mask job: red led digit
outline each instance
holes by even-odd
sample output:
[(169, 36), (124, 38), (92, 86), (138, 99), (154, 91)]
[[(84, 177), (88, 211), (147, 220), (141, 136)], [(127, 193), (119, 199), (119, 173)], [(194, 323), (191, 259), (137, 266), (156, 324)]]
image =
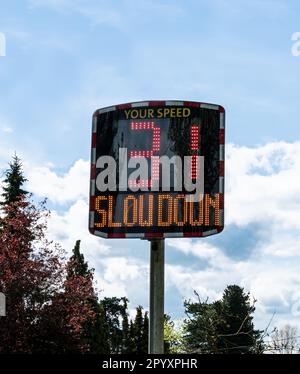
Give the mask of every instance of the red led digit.
[(153, 130), (152, 143), (152, 149), (147, 151), (130, 151), (129, 154), (130, 157), (152, 157), (154, 154), (154, 152), (159, 152), (160, 148), (160, 128), (155, 126), (154, 122), (132, 122), (131, 125), (131, 130)]
[[(131, 122), (131, 130), (152, 130), (152, 149), (150, 150), (130, 151), (129, 154), (130, 157), (142, 157), (151, 158), (152, 164), (152, 169), (151, 171), (152, 179), (146, 180), (141, 180), (138, 182), (134, 181), (133, 183), (135, 187), (138, 183), (138, 186), (145, 186), (152, 187), (152, 181), (159, 181), (159, 156), (154, 156), (154, 152), (155, 153), (160, 151), (160, 128), (155, 126), (154, 121), (145, 121), (143, 122)], [(129, 180), (129, 186), (132, 186), (132, 184)]]
[(192, 180), (196, 180), (197, 178), (197, 164), (198, 160), (197, 156), (197, 152), (199, 149), (199, 129), (198, 125), (192, 125), (190, 131), (190, 145), (192, 153), (191, 158), (191, 171), (190, 175)]

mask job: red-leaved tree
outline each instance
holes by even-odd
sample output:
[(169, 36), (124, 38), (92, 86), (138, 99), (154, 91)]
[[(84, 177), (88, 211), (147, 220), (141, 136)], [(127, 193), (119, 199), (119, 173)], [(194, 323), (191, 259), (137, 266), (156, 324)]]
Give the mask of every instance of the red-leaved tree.
[(91, 323), (94, 319), (96, 315), (94, 307), (97, 303), (97, 298), (93, 286), (93, 274), (91, 270), (85, 274), (81, 274), (76, 271), (80, 266), (76, 257), (72, 256), (66, 265), (66, 276), (61, 291), (56, 293), (52, 299), (51, 304), (45, 306), (43, 311), (39, 329), (40, 335), (43, 339), (42, 344), (35, 344), (36, 347), (40, 347), (37, 352), (66, 353), (83, 353), (92, 351), (90, 342), (85, 339), (84, 332), (84, 327), (87, 322)]
[(97, 302), (93, 286), (93, 273), (87, 269), (84, 274), (78, 273), (78, 260), (80, 255), (73, 257), (66, 263), (61, 249), (47, 240), (46, 236), (49, 213), (45, 208), (45, 204), (35, 204), (30, 201), (30, 196), (27, 191), (23, 190), (23, 185), (26, 180), (23, 174), (21, 160), (15, 155), (5, 175), (1, 206), (0, 221), (0, 291), (6, 295), (6, 317), (0, 317), (0, 353), (23, 353), (46, 352), (50, 353), (79, 352), (89, 351), (91, 344), (87, 344), (83, 337), (84, 326), (87, 321), (91, 324), (94, 314), (92, 304)]
[(57, 247), (48, 241), (45, 236), (48, 213), (41, 207), (37, 207), (33, 204), (25, 200), (25, 196), (20, 196), (18, 201), (12, 202), (3, 206), (0, 230), (0, 289), (6, 296), (7, 303), (6, 308), (6, 317), (0, 318), (0, 352), (32, 352), (35, 339), (39, 333), (37, 329), (42, 311), (46, 304), (51, 304), (52, 299), (61, 287), (64, 271), (61, 255)]

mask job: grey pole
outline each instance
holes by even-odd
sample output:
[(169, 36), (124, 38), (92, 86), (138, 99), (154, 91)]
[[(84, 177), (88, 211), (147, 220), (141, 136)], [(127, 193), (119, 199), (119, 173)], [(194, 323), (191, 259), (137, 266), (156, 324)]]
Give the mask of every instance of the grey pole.
[(6, 298), (5, 293), (4, 295), (1, 291), (0, 294), (0, 316), (6, 316)]
[(149, 354), (164, 354), (164, 251), (164, 239), (155, 240), (151, 240), (150, 269), (150, 305), (149, 328)]

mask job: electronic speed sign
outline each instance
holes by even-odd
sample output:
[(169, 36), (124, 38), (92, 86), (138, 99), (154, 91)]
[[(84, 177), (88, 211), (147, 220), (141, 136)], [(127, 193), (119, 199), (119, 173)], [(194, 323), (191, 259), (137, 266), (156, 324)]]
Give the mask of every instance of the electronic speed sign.
[(107, 238), (137, 238), (198, 237), (211, 235), (222, 231), (224, 224), (224, 134), (225, 112), (222, 106), (197, 102), (171, 101), (150, 101), (122, 104), (97, 110), (93, 115), (91, 165), (89, 229), (92, 234)]

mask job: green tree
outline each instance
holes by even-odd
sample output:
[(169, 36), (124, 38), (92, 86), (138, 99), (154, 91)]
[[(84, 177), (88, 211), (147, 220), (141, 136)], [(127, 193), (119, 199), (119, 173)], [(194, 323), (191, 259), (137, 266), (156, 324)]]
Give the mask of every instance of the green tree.
[(129, 349), (131, 348), (129, 342), (130, 344), (130, 329), (128, 317), (127, 308), (127, 302), (126, 300), (126, 305), (124, 306), (124, 310), (122, 322), (122, 346), (121, 353), (130, 353), (130, 351)]
[(77, 240), (73, 249), (73, 254), (69, 261), (70, 266), (68, 268), (67, 280), (74, 279), (78, 285), (80, 280), (82, 285), (85, 283), (89, 285), (88, 292), (85, 300), (80, 300), (81, 304), (85, 301), (92, 310), (92, 314), (83, 322), (81, 332), (81, 341), (86, 346), (89, 353), (100, 354), (105, 354), (110, 353), (109, 344), (109, 328), (106, 322), (104, 308), (99, 302), (95, 291), (93, 287), (93, 279), (94, 269), (89, 269), (88, 263), (85, 261), (84, 256), (80, 251), (81, 240)]
[(148, 353), (148, 349), (149, 331), (149, 322), (148, 313), (146, 310), (144, 314), (143, 327), (141, 339), (141, 349), (142, 353), (146, 354)]
[(80, 247), (81, 241), (77, 240), (73, 249), (73, 254), (70, 258), (69, 262), (73, 265), (68, 268), (68, 272), (67, 277), (69, 278), (74, 276), (78, 276), (89, 277), (93, 274), (94, 269), (89, 269), (88, 264), (85, 260), (83, 255), (80, 251)]
[(9, 163), (9, 167), (5, 173), (5, 177), (4, 181), (5, 185), (3, 188), (3, 192), (2, 194), (3, 200), (0, 205), (6, 205), (18, 201), (21, 196), (29, 193), (22, 188), (22, 185), (28, 180), (24, 176), (21, 161), (16, 154), (13, 157), (12, 162)]
[(131, 320), (130, 322), (129, 329), (129, 336), (127, 344), (127, 352), (125, 353), (134, 353), (136, 352), (135, 335), (135, 328), (134, 321)]
[(84, 323), (83, 327), (82, 338), (83, 342), (88, 344), (89, 348), (89, 353), (98, 354), (110, 354), (109, 337), (109, 328), (105, 320), (105, 316), (103, 306), (98, 302), (97, 302), (91, 306), (93, 306), (94, 316)]
[(42, 351), (46, 352), (57, 353), (76, 353), (91, 352), (97, 337), (93, 328), (97, 319), (97, 299), (93, 285), (93, 271), (88, 269), (83, 257), (80, 253), (80, 241), (77, 240), (73, 253), (66, 265), (66, 276), (63, 282), (61, 291), (56, 293), (52, 300), (52, 303), (45, 307), (45, 312), (41, 321), (42, 330), (47, 331), (47, 334), (43, 337), (46, 344)]
[(184, 322), (184, 339), (187, 351), (203, 353), (218, 353), (218, 325), (220, 320), (214, 304), (209, 304), (207, 300), (202, 302), (198, 294), (196, 294), (198, 297), (198, 302), (193, 303), (189, 301), (184, 301), (185, 311), (188, 317)]
[(109, 352), (112, 354), (117, 354), (122, 352), (123, 335), (122, 330), (122, 319), (127, 311), (127, 304), (128, 300), (124, 297), (123, 298), (111, 297), (106, 297), (99, 302), (102, 307), (104, 312), (104, 317), (106, 326), (108, 333), (108, 337), (107, 341), (109, 346)]
[(175, 328), (174, 322), (172, 321), (170, 316), (169, 315), (165, 315), (164, 326), (164, 353), (167, 354), (176, 354), (185, 353), (185, 350), (183, 342), (183, 334), (180, 328)]
[(222, 323), (221, 326), (221, 330), (219, 334), (219, 347), (226, 353), (262, 353), (263, 349), (262, 342), (262, 331), (257, 330), (254, 328), (253, 315), (255, 308), (254, 304), (250, 302), (250, 294), (244, 292), (244, 289), (236, 285), (230, 285), (224, 291), (222, 300), (220, 304), (220, 314)]
[(221, 300), (209, 304), (207, 300), (203, 302), (198, 295), (198, 302), (194, 303), (185, 300), (185, 310), (188, 317), (185, 321), (184, 325), (185, 333), (185, 343), (188, 351), (204, 353), (225, 353), (229, 354), (242, 353), (262, 353), (263, 349), (262, 340), (262, 331), (256, 330), (253, 323), (253, 314), (255, 310), (254, 303), (250, 303), (250, 294), (244, 292), (243, 288), (236, 285), (226, 287)]
[(146, 353), (148, 352), (144, 352), (145, 346), (144, 348), (143, 335), (144, 323), (143, 312), (143, 308), (139, 305), (136, 309), (136, 314), (134, 322), (135, 334), (135, 353), (139, 354)]
[(131, 320), (129, 330), (126, 353), (143, 354), (148, 354), (148, 339), (149, 323), (148, 314), (146, 311), (143, 315), (143, 307), (139, 305), (136, 309), (136, 314), (134, 320)]
[(0, 291), (6, 295), (6, 303), (7, 316), (0, 319), (0, 353), (31, 353), (44, 344), (41, 322), (46, 307), (51, 304), (53, 298), (62, 288), (64, 267), (59, 249), (48, 241), (46, 236), (49, 213), (45, 209), (44, 204), (34, 204), (26, 199), (27, 192), (21, 188), (26, 179), (23, 175), (20, 160), (15, 156), (6, 174), (4, 191), (2, 195), (4, 199), (1, 205), (0, 257)]

